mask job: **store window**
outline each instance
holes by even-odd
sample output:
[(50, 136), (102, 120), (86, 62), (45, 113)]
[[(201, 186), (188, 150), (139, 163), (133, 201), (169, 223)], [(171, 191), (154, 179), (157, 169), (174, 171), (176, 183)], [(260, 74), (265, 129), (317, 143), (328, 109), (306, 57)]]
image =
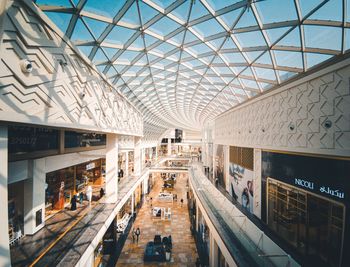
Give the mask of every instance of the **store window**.
[(106, 134), (86, 133), (71, 131), (65, 131), (65, 148), (77, 148), (88, 147), (105, 146), (106, 144)]
[[(39, 127), (15, 126), (8, 126), (8, 138), (9, 152), (10, 160), (15, 160), (30, 157), (30, 154), (41, 152), (41, 156), (46, 154), (49, 155), (53, 154), (58, 153), (59, 141), (59, 131), (54, 129)], [(48, 152), (45, 154), (44, 152)]]
[(342, 250), (345, 213), (344, 205), (335, 201), (328, 199), (319, 196), (278, 181), (269, 177), (267, 180), (268, 198), (268, 225), (283, 239), (296, 249), (315, 266), (340, 266), (340, 262)]

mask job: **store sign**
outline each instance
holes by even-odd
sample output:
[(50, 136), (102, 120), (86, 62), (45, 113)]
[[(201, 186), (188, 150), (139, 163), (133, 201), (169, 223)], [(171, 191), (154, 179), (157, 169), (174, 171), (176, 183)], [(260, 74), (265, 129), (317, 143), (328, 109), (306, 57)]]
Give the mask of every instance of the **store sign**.
[(86, 165), (86, 170), (90, 170), (95, 168), (95, 163), (93, 162), (90, 163)]
[[(331, 196), (341, 198), (339, 199), (344, 199), (344, 193), (337, 189), (338, 190), (333, 189), (328, 186), (320, 186), (319, 189), (320, 192), (324, 194), (331, 195)], [(317, 187), (317, 186), (315, 187), (314, 182), (306, 181), (308, 180), (299, 179), (295, 178), (295, 184), (308, 189), (315, 191), (314, 188), (318, 188)]]
[(329, 187), (322, 186), (321, 188), (320, 186), (320, 192), (323, 193), (334, 196), (335, 197), (337, 197), (343, 199), (344, 197), (344, 192), (338, 191), (340, 190), (334, 190)]
[(314, 188), (314, 183), (312, 182), (301, 179), (299, 179), (295, 178), (295, 184), (296, 184), (305, 188), (307, 188), (313, 190)]

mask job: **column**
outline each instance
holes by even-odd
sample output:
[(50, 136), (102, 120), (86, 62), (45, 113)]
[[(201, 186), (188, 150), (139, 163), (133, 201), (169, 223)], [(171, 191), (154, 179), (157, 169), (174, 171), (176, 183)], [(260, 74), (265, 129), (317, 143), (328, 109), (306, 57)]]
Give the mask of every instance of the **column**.
[(44, 158), (43, 158), (30, 161), (29, 166), (30, 169), (28, 173), (30, 173), (29, 178), (24, 181), (24, 233), (31, 235), (35, 233), (39, 230), (44, 227), (45, 223), (45, 207), (46, 173), (46, 163)]
[(127, 150), (125, 153), (125, 171), (124, 169), (125, 177), (128, 178), (129, 178), (129, 153)]
[(109, 203), (114, 203), (117, 201), (118, 197), (118, 136), (115, 134), (108, 133), (110, 134), (107, 134), (106, 157), (106, 191), (105, 189), (106, 195), (106, 202)]
[(172, 155), (171, 154), (171, 138), (168, 138), (167, 153), (168, 156)]
[(141, 169), (142, 171), (145, 167), (145, 148), (142, 148), (141, 151)]
[(209, 235), (210, 243), (209, 260), (209, 266), (212, 267), (217, 267), (218, 265), (218, 247), (216, 243), (214, 238), (213, 237), (212, 233), (210, 231)]
[(199, 218), (198, 220), (199, 216), (199, 212), (198, 203), (196, 203), (196, 223), (195, 228), (197, 233), (199, 229)]
[(156, 150), (155, 161), (158, 162), (158, 146), (156, 146)]
[(11, 266), (10, 259), (9, 237), (8, 228), (8, 135), (7, 126), (0, 126), (0, 186), (0, 211), (1, 209), (0, 223), (1, 227), (0, 228), (0, 266)]
[(134, 208), (135, 204), (133, 203), (135, 203), (134, 196), (134, 191), (131, 195), (131, 213), (133, 217), (134, 215)]
[(142, 167), (141, 160), (141, 138), (139, 137), (135, 137), (134, 142), (135, 142), (134, 149), (134, 173), (137, 177), (138, 176), (141, 174), (141, 165)]

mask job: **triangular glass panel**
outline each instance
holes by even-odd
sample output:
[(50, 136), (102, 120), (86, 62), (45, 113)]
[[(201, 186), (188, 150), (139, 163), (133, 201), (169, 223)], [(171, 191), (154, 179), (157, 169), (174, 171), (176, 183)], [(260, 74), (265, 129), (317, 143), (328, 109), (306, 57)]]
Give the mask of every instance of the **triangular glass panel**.
[(153, 2), (154, 2), (159, 6), (164, 9), (165, 9), (171, 5), (171, 4), (175, 2), (175, 0), (153, 0)]
[(300, 52), (280, 51), (276, 51), (276, 50), (272, 52), (275, 54), (276, 61), (278, 66), (283, 66), (302, 69), (303, 67), (302, 57), (302, 53)]
[(233, 41), (231, 37), (227, 38), (223, 45), (221, 49), (236, 49), (237, 47)]
[(186, 44), (192, 42), (192, 41), (196, 41), (199, 40), (191, 31), (187, 30), (186, 32), (185, 41), (184, 43)]
[(209, 43), (213, 45), (217, 51), (220, 47), (221, 47), (224, 41), (225, 41), (226, 44), (226, 41), (227, 37), (224, 37), (220, 38), (209, 41)]
[(238, 22), (235, 26), (234, 28), (242, 28), (246, 27), (253, 26), (257, 25), (256, 19), (255, 18), (253, 12), (247, 9), (241, 17)]
[(161, 55), (162, 53), (163, 55), (176, 48), (176, 47), (166, 42), (164, 42), (155, 48), (153, 49), (156, 50), (160, 51)]
[(180, 45), (181, 45), (183, 41), (183, 37), (185, 32), (185, 30), (182, 31), (169, 39), (170, 40)]
[(264, 64), (272, 65), (271, 57), (270, 56), (269, 52), (266, 52), (256, 60), (255, 63)]
[(105, 41), (110, 43), (124, 45), (129, 39), (136, 31), (128, 29), (128, 28), (118, 26), (114, 26), (113, 30), (109, 33), (105, 40)]
[(309, 19), (322, 20), (341, 21), (342, 21), (342, 1), (336, 0), (329, 0), (321, 7), (314, 13), (309, 17), (307, 18)]
[(64, 34), (66, 31), (72, 16), (71, 14), (62, 13), (54, 12), (45, 12), (45, 13), (58, 27)]
[(326, 49), (339, 50), (341, 49), (342, 35), (342, 28), (335, 27), (319, 26), (304, 26), (305, 38), (305, 46), (308, 47)]
[(94, 41), (93, 37), (92, 36), (87, 29), (81, 20), (82, 19), (78, 19), (77, 23), (73, 32), (71, 39), (73, 42), (78, 40), (83, 41)]
[(314, 53), (305, 53), (306, 55), (307, 68), (310, 68), (327, 60), (334, 56), (330, 55)]
[(98, 65), (96, 66), (97, 68), (100, 72), (101, 73), (103, 73), (104, 69), (105, 71), (106, 65)]
[(192, 21), (196, 19), (206, 15), (210, 13), (208, 11), (205, 7), (201, 2), (202, 1), (191, 1), (193, 5), (192, 8), (191, 14), (190, 21)]
[(251, 62), (255, 61), (264, 51), (253, 51), (249, 52), (244, 52), (244, 53), (248, 58), (250, 61)]
[(261, 32), (259, 31), (252, 31), (254, 32), (250, 32), (240, 33), (234, 34), (235, 36), (238, 40), (242, 47), (251, 47), (262, 46), (266, 46), (266, 43), (264, 38)]
[(97, 20), (92, 19), (85, 17), (83, 19), (89, 28), (92, 32), (95, 38), (98, 39), (99, 37), (106, 28), (108, 24)]
[(108, 59), (104, 53), (103, 52), (101, 48), (99, 48), (96, 53), (93, 59), (93, 61), (94, 63), (99, 62), (104, 62), (108, 61)]
[(141, 35), (137, 37), (136, 40), (129, 46), (131, 47), (139, 49), (143, 49), (144, 48), (144, 44), (142, 36)]
[(282, 5), (280, 0), (270, 0), (268, 1), (256, 1), (254, 4), (257, 9), (263, 24), (274, 23), (284, 21), (291, 21), (296, 20), (298, 19), (296, 10), (294, 2), (294, 0), (283, 0), (283, 4)]
[(196, 31), (200, 33), (202, 37), (206, 37), (217, 34), (218, 33), (223, 32), (225, 31), (223, 27), (213, 18), (198, 24), (197, 24), (194, 26), (193, 27)]
[(265, 32), (266, 32), (270, 42), (270, 45), (274, 44), (277, 40), (283, 36), (291, 27), (283, 27), (281, 28), (277, 28), (265, 30)]
[(296, 27), (290, 32), (282, 39), (275, 45), (279, 46), (277, 45), (286, 46), (291, 46), (299, 48), (301, 47), (300, 34), (299, 27)]
[(126, 51), (123, 52), (122, 55), (119, 56), (117, 60), (127, 61), (132, 62), (132, 61), (139, 53), (140, 52), (126, 50)]
[(49, 5), (56, 6), (67, 7), (71, 8), (72, 6), (69, 1), (70, 0), (37, 0), (34, 2), (38, 5)]
[(156, 42), (160, 40), (150, 35), (146, 34), (145, 33), (144, 37), (147, 48), (148, 47), (152, 45)]
[(93, 47), (94, 46), (78, 46), (79, 49), (82, 53), (88, 57), (89, 57), (91, 51)]
[(106, 74), (106, 75), (109, 79), (110, 77), (117, 74), (117, 71), (112, 67), (110, 67)]
[(180, 27), (180, 25), (174, 21), (165, 16), (159, 20), (155, 23), (151, 25), (149, 29), (154, 32), (162, 36), (166, 36), (167, 35), (175, 30)]
[[(234, 10), (230, 12), (224, 14), (218, 17), (220, 18), (224, 21), (227, 26), (231, 29), (236, 22), (237, 22), (238, 18), (241, 13), (243, 8), (239, 8), (239, 9)], [(222, 1), (214, 1), (217, 2), (224, 2)]]
[(275, 71), (273, 69), (269, 69), (265, 68), (254, 67), (255, 73), (257, 74), (258, 78), (270, 80), (276, 80)]
[(200, 44), (189, 47), (190, 50), (192, 51), (197, 55), (198, 55), (208, 52), (212, 51), (208, 46), (202, 43), (200, 43)]
[(322, 0), (309, 0), (305, 1), (301, 1), (299, 2), (300, 4), (301, 11), (303, 18), (307, 15), (320, 4), (324, 1)]
[(282, 82), (283, 81), (284, 81), (290, 78), (291, 78), (297, 74), (298, 73), (292, 72), (282, 71), (278, 71), (279, 76)]
[(187, 22), (189, 12), (190, 4), (191, 6), (191, 1), (185, 1), (185, 2), (180, 5), (180, 6), (173, 10), (170, 14), (172, 14), (179, 18), (180, 19), (185, 22)]
[(139, 16), (136, 2), (134, 2), (128, 9), (126, 13), (125, 13), (121, 19), (121, 21), (123, 21), (131, 24), (140, 25)]
[(246, 60), (244, 58), (241, 54), (241, 53), (236, 52), (238, 53), (224, 53), (223, 56), (228, 62), (229, 63), (233, 63), (231, 64), (238, 63), (246, 63)]
[(245, 69), (241, 74), (241, 75), (248, 76), (253, 78), (254, 77), (252, 72), (250, 68), (249, 67)]
[(138, 1), (139, 6), (141, 15), (142, 24), (144, 24), (154, 17), (160, 13), (148, 5), (146, 4), (142, 1)]
[[(88, 0), (84, 6), (83, 10), (96, 14), (111, 18), (115, 17), (116, 15), (123, 6), (125, 3), (125, 1), (116, 1), (114, 0), (112, 4), (110, 0), (103, 0), (93, 1), (89, 1)], [(101, 8), (101, 7), (105, 7), (106, 8)]]

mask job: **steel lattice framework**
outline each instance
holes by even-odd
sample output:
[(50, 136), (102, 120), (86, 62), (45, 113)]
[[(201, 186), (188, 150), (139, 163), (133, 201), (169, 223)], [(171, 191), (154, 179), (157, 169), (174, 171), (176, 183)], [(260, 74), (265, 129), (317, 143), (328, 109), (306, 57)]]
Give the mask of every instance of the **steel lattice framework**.
[(289, 79), (335, 56), (346, 53), (350, 46), (350, 9), (346, 0), (245, 0), (241, 1), (225, 0), (126, 0), (37, 0), (36, 4), (50, 17), (73, 42), (112, 82), (118, 90), (128, 97), (143, 114), (146, 122), (162, 131), (166, 128), (173, 127), (197, 130), (206, 122), (211, 120), (224, 111)]

